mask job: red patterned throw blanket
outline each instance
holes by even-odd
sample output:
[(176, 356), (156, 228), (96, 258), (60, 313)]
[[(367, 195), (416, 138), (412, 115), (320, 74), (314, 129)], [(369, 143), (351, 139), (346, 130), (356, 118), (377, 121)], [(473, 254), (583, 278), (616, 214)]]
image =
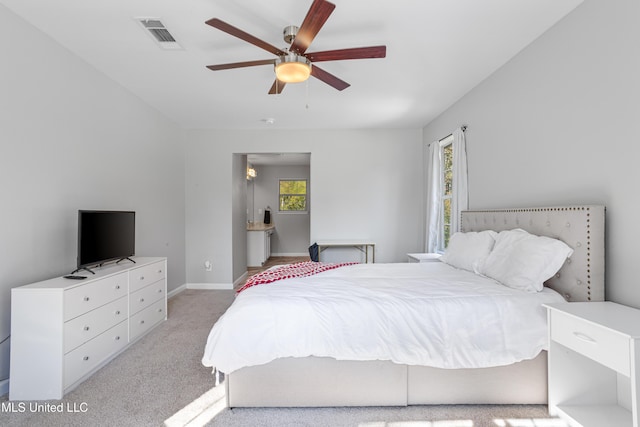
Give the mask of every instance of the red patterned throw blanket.
[(349, 265), (357, 264), (357, 262), (333, 263), (326, 263), (310, 261), (306, 261), (275, 267), (251, 276), (243, 286), (237, 290), (237, 294), (248, 288), (258, 285), (270, 283), (283, 279), (305, 277), (336, 268)]

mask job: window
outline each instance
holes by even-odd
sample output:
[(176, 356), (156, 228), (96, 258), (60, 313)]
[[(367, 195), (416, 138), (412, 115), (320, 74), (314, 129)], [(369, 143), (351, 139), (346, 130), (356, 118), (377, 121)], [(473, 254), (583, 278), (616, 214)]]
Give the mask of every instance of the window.
[(468, 208), (468, 184), (466, 146), (464, 131), (465, 127), (461, 127), (448, 136), (428, 145), (427, 170), (427, 209), (426, 213), (427, 229), (425, 248), (427, 252), (443, 252), (447, 248), (451, 235), (460, 229), (460, 213)]
[(279, 180), (279, 211), (286, 212), (307, 212), (307, 180)]
[(442, 151), (442, 186), (442, 197), (443, 239), (443, 249), (447, 247), (451, 233), (451, 224), (453, 181), (453, 135), (445, 138), (439, 143)]

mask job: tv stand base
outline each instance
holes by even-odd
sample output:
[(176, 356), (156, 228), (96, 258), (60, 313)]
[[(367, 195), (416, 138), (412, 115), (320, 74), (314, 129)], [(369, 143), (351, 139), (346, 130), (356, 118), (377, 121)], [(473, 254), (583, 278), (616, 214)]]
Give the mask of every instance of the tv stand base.
[(90, 269), (91, 268), (85, 267), (81, 267), (83, 268), (79, 268), (73, 271), (71, 274), (72, 275), (83, 270), (85, 270), (90, 273), (95, 275), (95, 272)]

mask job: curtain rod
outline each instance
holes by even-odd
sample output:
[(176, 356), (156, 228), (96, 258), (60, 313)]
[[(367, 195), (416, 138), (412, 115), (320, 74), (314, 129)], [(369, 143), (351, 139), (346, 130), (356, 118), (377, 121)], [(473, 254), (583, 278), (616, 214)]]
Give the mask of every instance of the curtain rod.
[[(446, 139), (452, 136), (454, 134), (450, 134), (445, 137), (439, 140), (438, 142), (441, 142)], [(465, 125), (463, 125), (459, 128), (463, 131), (461, 132), (465, 132), (467, 128), (467, 126)]]
[[(452, 134), (450, 134), (445, 137), (437, 141), (439, 143), (448, 138), (452, 136)], [(459, 128), (464, 132), (465, 132), (467, 128), (467, 126), (465, 125), (463, 125)], [(434, 142), (427, 144), (430, 145)]]

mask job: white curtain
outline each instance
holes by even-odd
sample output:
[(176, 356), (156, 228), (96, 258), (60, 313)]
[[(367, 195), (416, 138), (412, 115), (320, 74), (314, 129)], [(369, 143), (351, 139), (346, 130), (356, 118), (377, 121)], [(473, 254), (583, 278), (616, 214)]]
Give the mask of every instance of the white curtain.
[(429, 144), (427, 158), (427, 220), (426, 245), (426, 252), (431, 253), (437, 252), (443, 239), (442, 230), (442, 211), (441, 207), (442, 191), (442, 152), (439, 141)]
[[(427, 159), (427, 187), (426, 210), (427, 220), (426, 243), (425, 248), (428, 253), (439, 252), (444, 246), (442, 203), (443, 178), (442, 173), (442, 151), (440, 141), (429, 144)], [(452, 176), (451, 225), (451, 234), (460, 230), (460, 212), (468, 209), (468, 187), (467, 166), (466, 145), (464, 131), (460, 128), (453, 131), (453, 153)]]
[(468, 208), (468, 187), (467, 164), (465, 135), (463, 129), (456, 129), (453, 133), (453, 160), (452, 171), (453, 175), (452, 180), (451, 229), (451, 234), (460, 230), (460, 213)]

